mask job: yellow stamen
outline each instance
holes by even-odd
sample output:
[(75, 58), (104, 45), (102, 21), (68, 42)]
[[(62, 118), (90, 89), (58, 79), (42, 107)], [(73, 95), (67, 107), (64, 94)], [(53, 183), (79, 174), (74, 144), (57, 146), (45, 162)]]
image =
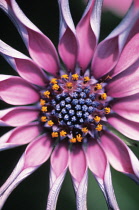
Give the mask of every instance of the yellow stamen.
[(72, 80), (78, 80), (79, 76), (78, 74), (72, 74)]
[(104, 109), (106, 114), (109, 114), (111, 110), (109, 107), (105, 107)]
[(76, 134), (76, 138), (78, 142), (81, 142), (83, 138), (81, 135), (82, 134), (78, 134), (77, 136)]
[(46, 91), (43, 93), (45, 97), (49, 98), (50, 96), (50, 91)]
[(98, 90), (102, 89), (102, 85), (98, 83), (95, 85), (96, 90), (97, 89)]
[(67, 82), (66, 84), (67, 88), (71, 89), (73, 86), (74, 85), (70, 82)]
[(52, 86), (53, 91), (54, 90), (58, 90), (59, 89), (59, 85), (55, 84)]
[(101, 124), (98, 124), (95, 129), (98, 131), (101, 131), (103, 127)]
[(67, 132), (63, 130), (61, 131), (60, 132), (60, 136), (64, 137), (65, 136), (67, 135)]
[(42, 116), (41, 118), (41, 122), (46, 122), (47, 120), (46, 116)]
[(94, 119), (94, 121), (98, 123), (99, 121), (100, 123), (101, 118), (99, 116), (95, 116)]
[(106, 100), (107, 96), (107, 95), (108, 94), (104, 93), (102, 94), (101, 95), (101, 99)]
[(58, 137), (58, 132), (52, 132), (52, 134), (51, 132), (52, 138)]
[(73, 138), (71, 139), (70, 140), (71, 143), (76, 143), (76, 138)]
[(85, 78), (84, 76), (84, 82), (86, 82), (90, 81), (90, 79), (87, 75)]
[(43, 112), (47, 112), (48, 110), (47, 111), (47, 106), (42, 106), (41, 111)]
[(45, 105), (46, 101), (42, 99), (40, 99), (40, 105), (43, 106)]
[(64, 79), (69, 79), (69, 76), (66, 74), (65, 74), (60, 77)]
[(82, 128), (82, 132), (85, 133), (89, 132), (88, 131), (87, 127), (83, 127), (85, 128)]
[(49, 120), (48, 123), (49, 126), (53, 126), (54, 124), (55, 123), (51, 120)]
[(57, 78), (52, 78), (50, 82), (50, 83), (55, 84), (57, 84)]

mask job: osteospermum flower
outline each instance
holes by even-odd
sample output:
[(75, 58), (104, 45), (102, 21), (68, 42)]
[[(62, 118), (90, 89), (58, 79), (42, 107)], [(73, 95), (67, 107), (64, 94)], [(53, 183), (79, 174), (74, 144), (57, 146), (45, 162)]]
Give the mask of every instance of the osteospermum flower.
[(0, 50), (2, 55), (17, 72), (20, 76), (1, 75), (0, 82), (0, 93), (1, 99), (7, 103), (16, 106), (0, 111), (1, 124), (16, 127), (1, 137), (0, 146), (1, 150), (7, 149), (28, 143), (27, 147), (12, 173), (0, 189), (1, 200), (0, 205), (1, 209), (8, 196), (20, 182), (32, 173), (50, 157), (51, 162), (50, 177), (50, 189), (47, 204), (47, 210), (55, 210), (58, 195), (67, 170), (69, 169), (73, 182), (76, 195), (77, 209), (82, 210), (86, 209), (87, 175), (87, 168), (91, 170), (105, 196), (109, 209), (119, 210), (118, 205), (116, 201), (111, 181), (110, 164), (117, 170), (129, 176), (137, 182), (139, 181), (139, 163), (136, 157), (123, 141), (112, 132), (108, 127), (112, 126), (127, 137), (138, 140), (139, 132), (139, 111), (138, 107), (139, 101), (139, 84), (138, 80), (139, 72), (138, 40), (139, 32), (139, 6), (138, 1), (134, 1), (128, 13), (120, 24), (107, 38), (97, 45), (99, 35), (102, 0), (90, 0), (80, 21), (75, 29), (71, 16), (69, 7), (68, 0), (58, 0), (60, 15), (60, 34), (58, 48), (59, 54), (64, 64), (65, 68), (60, 65), (58, 55), (52, 42), (31, 22), (27, 18), (20, 9), (15, 0), (0, 0), (0, 6), (11, 19), (17, 28), (29, 52), (31, 59), (1, 41), (0, 46)]

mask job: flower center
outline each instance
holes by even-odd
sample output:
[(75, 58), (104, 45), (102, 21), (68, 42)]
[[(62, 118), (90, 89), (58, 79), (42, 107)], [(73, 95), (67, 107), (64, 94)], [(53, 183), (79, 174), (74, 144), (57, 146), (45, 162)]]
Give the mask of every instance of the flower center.
[(64, 74), (59, 78), (52, 78), (49, 84), (45, 90), (41, 91), (41, 97), (40, 101), (41, 109), (40, 120), (44, 125), (45, 128), (50, 130), (52, 138), (56, 138), (58, 137), (61, 139), (65, 138), (69, 139), (69, 141), (73, 143), (78, 142), (82, 142), (86, 135), (94, 136), (99, 135), (103, 128), (101, 123), (105, 115), (110, 113), (110, 109), (108, 105), (107, 95), (104, 90), (104, 84), (96, 81), (93, 77), (86, 76), (80, 76), (77, 74), (72, 74), (68, 75)]

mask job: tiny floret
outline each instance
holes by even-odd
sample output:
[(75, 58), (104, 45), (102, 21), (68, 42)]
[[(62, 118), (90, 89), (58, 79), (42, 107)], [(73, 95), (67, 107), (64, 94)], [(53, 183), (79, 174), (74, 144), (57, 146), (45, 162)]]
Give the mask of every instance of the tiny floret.
[(107, 96), (107, 94), (106, 93), (102, 93), (104, 94), (100, 94), (102, 95), (100, 96), (102, 100), (106, 100)]
[(40, 99), (40, 105), (43, 106), (45, 105), (46, 101), (42, 99)]
[(47, 111), (47, 106), (42, 106), (41, 111), (43, 112), (47, 112), (48, 110)]
[(87, 127), (85, 127), (81, 129), (83, 133), (87, 133), (88, 131)]
[(54, 138), (58, 137), (58, 132), (52, 132), (51, 134), (52, 138)]
[(63, 130), (61, 131), (60, 132), (60, 136), (65, 137), (67, 134), (67, 132)]
[(46, 98), (49, 98), (50, 96), (50, 91), (46, 91), (43, 93)]
[(94, 119), (95, 122), (100, 122), (101, 118), (99, 116), (95, 116)]
[(73, 86), (74, 85), (70, 82), (67, 82), (66, 85), (67, 88), (71, 89)]
[(101, 131), (103, 127), (101, 124), (98, 124), (95, 129), (98, 131)]
[(105, 107), (104, 109), (106, 114), (109, 114), (111, 110), (109, 107)]
[(50, 83), (55, 84), (57, 84), (57, 78), (52, 78), (50, 82)]
[(72, 80), (78, 80), (79, 76), (78, 74), (72, 74)]
[(54, 124), (55, 123), (51, 120), (49, 120), (48, 123), (49, 126), (53, 126)]
[(78, 134), (77, 136), (76, 134), (76, 138), (78, 142), (81, 142), (83, 138), (81, 135), (82, 134)]
[(102, 89), (102, 85), (99, 83), (98, 82), (95, 86), (96, 91), (97, 90), (101, 90)]
[(69, 140), (71, 143), (76, 143), (76, 138), (73, 138)]
[(69, 79), (69, 76), (66, 74), (65, 74), (60, 77), (64, 79)]
[(86, 82), (90, 81), (90, 79), (87, 75), (85, 78), (84, 76), (84, 82)]
[(59, 90), (59, 88), (60, 88), (58, 84), (54, 84), (52, 87), (53, 90)]
[(47, 121), (47, 117), (46, 116), (42, 116), (41, 118), (41, 122), (46, 122)]

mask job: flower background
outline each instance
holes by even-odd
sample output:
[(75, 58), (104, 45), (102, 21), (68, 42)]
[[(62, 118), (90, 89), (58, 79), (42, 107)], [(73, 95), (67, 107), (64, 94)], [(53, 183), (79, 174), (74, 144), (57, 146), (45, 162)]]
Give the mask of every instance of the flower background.
[[(28, 210), (32, 209), (35, 210), (41, 210), (45, 209), (49, 186), (49, 160), (44, 164), (36, 171), (19, 185), (10, 196), (7, 201), (3, 209), (4, 210), (12, 210), (10, 209), (19, 210), (25, 209)], [(36, 25), (50, 38), (57, 48), (59, 29), (59, 22), (58, 7), (57, 0), (49, 1), (42, 0), (40, 1), (35, 0), (33, 1), (17, 0), (17, 2), (21, 8), (30, 20)], [(121, 210), (139, 210), (139, 201), (138, 197), (139, 193), (139, 186), (127, 177), (120, 173), (115, 171), (112, 168), (112, 173), (113, 183), (117, 200), (119, 204)], [(0, 24), (1, 30), (1, 38), (2, 40), (16, 49), (28, 55), (27, 51), (20, 37), (15, 28), (11, 22), (5, 14), (1, 12), (0, 20), (2, 20)], [(0, 152), (0, 185), (4, 182), (11, 172), (25, 148), (25, 146), (20, 147), (6, 151)], [(96, 182), (90, 172), (89, 176), (88, 193), (88, 210), (107, 210), (106, 204), (102, 194)], [(68, 173), (64, 181), (58, 201), (57, 210), (67, 209), (68, 210), (72, 210), (76, 209), (75, 198), (71, 180)], [(107, 36), (112, 29), (120, 22), (120, 18), (107, 11), (102, 15), (101, 38), (102, 39)], [(84, 4), (79, 0), (70, 0), (71, 12), (76, 25), (77, 21), (78, 22), (84, 9)], [(1, 58), (0, 62), (1, 66), (0, 68), (1, 73), (6, 74), (15, 74), (14, 70)], [(139, 158), (139, 142), (137, 147), (134, 146), (131, 148), (137, 157)], [(6, 127), (1, 129), (2, 134), (10, 129)], [(0, 106), (6, 107), (6, 103), (1, 103)]]

